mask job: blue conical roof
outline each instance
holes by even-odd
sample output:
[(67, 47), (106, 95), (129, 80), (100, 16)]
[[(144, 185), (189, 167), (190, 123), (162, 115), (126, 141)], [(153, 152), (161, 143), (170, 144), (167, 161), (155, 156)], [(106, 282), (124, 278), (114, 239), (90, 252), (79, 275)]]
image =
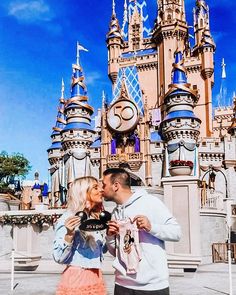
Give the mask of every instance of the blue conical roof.
[(172, 80), (173, 84), (183, 84), (187, 83), (187, 78), (184, 67), (182, 66), (183, 62), (183, 55), (180, 51), (175, 54), (175, 62), (173, 72), (173, 78)]

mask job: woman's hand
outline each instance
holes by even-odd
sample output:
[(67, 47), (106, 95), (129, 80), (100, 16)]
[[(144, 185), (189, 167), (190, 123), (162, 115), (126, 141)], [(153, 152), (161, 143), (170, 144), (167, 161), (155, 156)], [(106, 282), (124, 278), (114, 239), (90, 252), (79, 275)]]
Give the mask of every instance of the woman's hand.
[(107, 235), (107, 236), (111, 236), (115, 235), (119, 233), (119, 226), (117, 222), (113, 220), (112, 220), (108, 222)]
[(73, 217), (69, 217), (65, 222), (65, 226), (67, 230), (67, 232), (65, 236), (65, 241), (69, 243), (71, 243), (73, 240), (75, 234), (75, 230), (79, 225), (80, 227), (81, 221), (80, 217), (74, 216)]

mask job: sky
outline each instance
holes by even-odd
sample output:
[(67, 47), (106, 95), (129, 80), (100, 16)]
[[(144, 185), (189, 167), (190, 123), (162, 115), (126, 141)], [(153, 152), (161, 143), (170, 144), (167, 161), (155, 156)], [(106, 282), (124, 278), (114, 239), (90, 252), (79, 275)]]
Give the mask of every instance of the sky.
[[(48, 169), (47, 150), (51, 144), (50, 136), (56, 120), (58, 102), (61, 95), (61, 79), (65, 80), (65, 97), (70, 97), (70, 82), (72, 71), (71, 64), (76, 62), (76, 42), (78, 41), (90, 52), (81, 52), (81, 62), (85, 74), (90, 104), (96, 108), (101, 107), (101, 98), (103, 89), (109, 96), (111, 92), (111, 85), (107, 75), (107, 52), (105, 38), (110, 23), (112, 0), (97, 1), (93, 0), (0, 0), (0, 151), (6, 150), (9, 154), (16, 152), (22, 153), (29, 160), (32, 168), (26, 179), (32, 179), (35, 171), (39, 171), (41, 181), (48, 181)], [(235, 14), (236, 8), (236, 0), (207, 0), (210, 10), (210, 20), (211, 32), (217, 46), (215, 57), (215, 85), (213, 91), (213, 103), (217, 105), (216, 98), (220, 90), (221, 78), (221, 60), (225, 58), (227, 77), (227, 84), (229, 100), (236, 89), (235, 81), (236, 75), (236, 58), (235, 54), (236, 42), (235, 34), (236, 20)], [(154, 22), (157, 9), (155, 0), (147, 0), (148, 10), (151, 26)], [(185, 0), (187, 19), (189, 26), (193, 24), (192, 15), (192, 10), (195, 4), (195, 0)], [(123, 0), (116, 0), (117, 15), (122, 25)]]

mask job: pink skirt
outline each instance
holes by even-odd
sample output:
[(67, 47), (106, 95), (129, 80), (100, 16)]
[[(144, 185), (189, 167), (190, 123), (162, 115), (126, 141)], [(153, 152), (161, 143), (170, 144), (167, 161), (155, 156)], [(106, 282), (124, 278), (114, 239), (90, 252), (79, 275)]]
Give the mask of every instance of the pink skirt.
[(93, 294), (100, 295), (107, 295), (106, 290), (102, 275), (101, 269), (85, 269), (74, 266), (69, 266), (63, 273), (56, 292), (56, 295), (95, 295)]

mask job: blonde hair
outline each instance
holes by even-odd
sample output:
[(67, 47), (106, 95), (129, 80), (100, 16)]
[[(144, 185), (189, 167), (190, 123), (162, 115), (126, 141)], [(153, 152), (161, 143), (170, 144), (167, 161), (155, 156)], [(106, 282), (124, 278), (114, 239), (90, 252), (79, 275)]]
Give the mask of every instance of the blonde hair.
[[(74, 213), (75, 213), (79, 211), (87, 211), (86, 204), (91, 191), (94, 184), (98, 183), (98, 181), (95, 177), (89, 176), (85, 176), (87, 177), (81, 177), (74, 180), (71, 184), (68, 191), (68, 197), (67, 208), (70, 210)], [(81, 230), (80, 232), (82, 237), (84, 240), (85, 244), (86, 244), (93, 250), (95, 250), (96, 246), (96, 242), (93, 236), (89, 233)], [(91, 214), (93, 217), (97, 217), (96, 212), (95, 214)], [(90, 212), (86, 212), (88, 213), (90, 214)]]
[(68, 201), (67, 206), (72, 212), (83, 211), (86, 207), (87, 198), (91, 191), (92, 187), (95, 183), (98, 183), (98, 181), (95, 177), (89, 176), (85, 176), (87, 177), (81, 177), (76, 179), (72, 182), (68, 191)]

